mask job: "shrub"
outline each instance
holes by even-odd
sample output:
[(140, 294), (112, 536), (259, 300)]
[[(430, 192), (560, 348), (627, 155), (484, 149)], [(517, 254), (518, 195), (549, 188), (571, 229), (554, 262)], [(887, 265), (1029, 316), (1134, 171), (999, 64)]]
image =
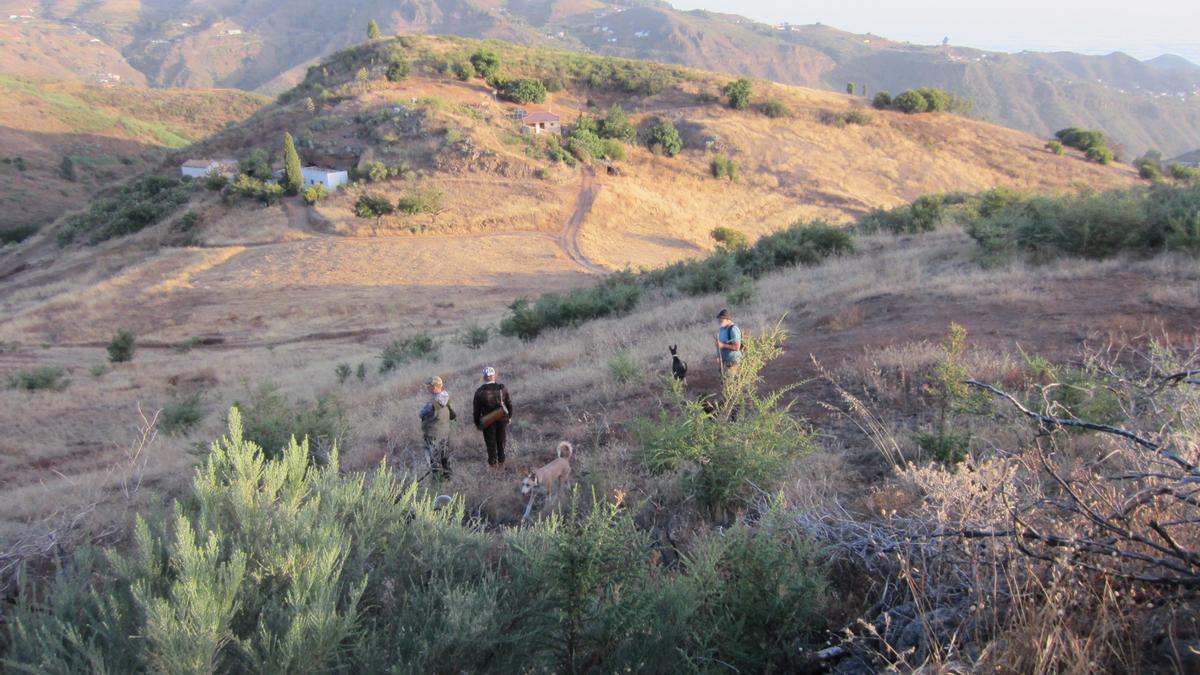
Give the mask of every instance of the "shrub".
[(361, 382), (365, 381), (367, 372), (366, 365), (364, 362), (360, 362), (356, 369), (355, 374), (357, 379)]
[(890, 93), (886, 91), (880, 91), (875, 96), (872, 102), (873, 106), (877, 109), (884, 110), (892, 108), (893, 102), (892, 97)]
[(11, 244), (19, 243), (37, 233), (39, 229), (36, 225), (27, 225), (4, 229), (0, 229), (0, 246)]
[(749, 78), (740, 78), (735, 81), (723, 86), (722, 93), (728, 98), (730, 107), (736, 110), (745, 110), (750, 106), (752, 97), (753, 83)]
[(388, 469), (342, 477), (337, 452), (330, 451), (327, 466), (310, 465), (311, 443), (289, 440), (282, 453), (266, 453), (245, 432), (256, 424), (235, 407), (228, 415), (228, 431), (195, 471), (190, 493), (173, 505), (137, 519), (130, 547), (106, 552), (82, 547), (44, 587), (30, 588), (6, 616), (6, 666), (20, 671), (63, 672), (237, 671), (442, 672), (687, 672), (714, 661), (741, 672), (797, 672), (799, 647), (817, 644), (826, 625), (825, 572), (780, 499), (768, 501), (752, 526), (749, 518), (697, 539), (680, 565), (659, 565), (659, 550), (622, 502), (597, 501), (525, 527), (488, 532), (470, 520), (460, 498), (440, 508), (431, 495)]
[(59, 233), (58, 240), (61, 246), (83, 239), (85, 243), (92, 244), (116, 237), (135, 233), (163, 221), (174, 213), (189, 200), (193, 186), (181, 178), (151, 175), (134, 180), (120, 188), (111, 197), (103, 197), (94, 201), (86, 212), (69, 217)]
[(387, 198), (380, 196), (368, 194), (363, 194), (356, 201), (354, 208), (354, 212), (357, 217), (364, 218), (373, 218), (378, 219), (391, 214), (396, 210)]
[(29, 371), (20, 372), (8, 378), (8, 388), (29, 391), (37, 391), (42, 390), (58, 392), (64, 390), (69, 384), (65, 370), (59, 367), (42, 367)]
[(1170, 230), (1167, 236), (1166, 244), (1168, 249), (1184, 253), (1194, 258), (1200, 258), (1200, 210), (1197, 210), (1190, 219), (1183, 217), (1170, 219)]
[(1104, 165), (1111, 163), (1115, 159), (1115, 155), (1111, 149), (1102, 146), (1089, 148), (1085, 153), (1086, 158), (1090, 161)]
[(478, 76), (485, 79), (490, 79), (497, 76), (501, 67), (501, 61), (498, 55), (490, 50), (480, 49), (475, 52), (471, 55), (469, 60)]
[(873, 121), (872, 116), (867, 112), (859, 108), (856, 108), (845, 114), (846, 123), (852, 125), (869, 126)]
[(626, 160), (626, 149), (624, 143), (616, 139), (607, 139), (603, 141), (604, 155), (605, 158), (614, 162)]
[(731, 181), (737, 181), (740, 174), (740, 167), (734, 159), (719, 156), (713, 158), (710, 164), (710, 170), (714, 178), (720, 179), (727, 178)]
[(678, 130), (670, 120), (663, 119), (655, 122), (649, 129), (647, 133), (646, 143), (647, 147), (668, 157), (673, 157), (683, 150), (683, 140)]
[(254, 149), (246, 157), (239, 161), (238, 168), (239, 173), (263, 181), (272, 178), (272, 173), (270, 165), (269, 157), (266, 151), (261, 149)]
[(1171, 177), (1175, 180), (1185, 182), (1200, 181), (1200, 168), (1188, 167), (1178, 163), (1173, 163), (1168, 166), (1168, 171)]
[(476, 71), (471, 61), (467, 60), (455, 62), (452, 68), (454, 76), (461, 81), (468, 81), (475, 77)]
[(949, 327), (948, 335), (942, 346), (943, 356), (935, 367), (933, 381), (925, 386), (925, 391), (937, 401), (936, 416), (932, 432), (918, 434), (916, 440), (919, 446), (936, 460), (945, 464), (957, 464), (966, 459), (971, 437), (969, 433), (952, 430), (950, 426), (956, 416), (970, 412), (979, 412), (986, 405), (980, 393), (969, 388), (965, 381), (969, 379), (969, 374), (962, 362), (965, 353), (967, 332), (962, 326), (952, 323)]
[(907, 114), (911, 114), (922, 113), (928, 111), (929, 103), (928, 99), (916, 91), (910, 90), (902, 93), (894, 98), (892, 104), (894, 108)]
[(1093, 258), (1107, 258), (1123, 252), (1151, 254), (1169, 247), (1171, 234), (1180, 222), (1189, 223), (1200, 208), (1200, 186), (1156, 184), (1134, 189), (1061, 196), (1024, 196), (968, 223), (967, 230), (988, 256), (1002, 256), (1015, 253), (1042, 260), (1060, 255), (1072, 255)]
[(201, 394), (197, 392), (187, 396), (173, 401), (162, 408), (157, 419), (157, 426), (163, 432), (169, 435), (175, 435), (185, 433), (197, 425), (203, 420), (205, 413), (201, 404)]
[(395, 340), (386, 347), (381, 355), (381, 363), (379, 371), (382, 374), (394, 371), (399, 367), (416, 360), (435, 358), (439, 348), (431, 335), (427, 334), (419, 334)]
[(740, 306), (749, 302), (753, 299), (755, 290), (753, 281), (748, 278), (742, 278), (737, 284), (726, 296), (727, 304), (731, 306)]
[(545, 86), (541, 81), (534, 79), (515, 79), (499, 82), (497, 88), (500, 97), (505, 100), (520, 104), (535, 103), (543, 103), (547, 94)]
[(595, 125), (595, 133), (603, 139), (614, 139), (626, 143), (630, 143), (636, 140), (637, 132), (627, 115), (619, 105), (614, 104), (605, 116), (597, 121)]
[(397, 208), (400, 212), (410, 215), (415, 215), (431, 213), (435, 214), (441, 211), (442, 205), (443, 193), (434, 189), (417, 189), (398, 199)]
[(867, 233), (885, 231), (895, 234), (913, 234), (935, 231), (942, 223), (945, 216), (943, 197), (939, 195), (927, 195), (919, 198), (911, 204), (894, 208), (890, 210), (876, 209), (861, 218), (857, 226), (858, 231)]
[(364, 163), (362, 169), (358, 171), (358, 175), (365, 175), (368, 181), (373, 182), (380, 182), (386, 180), (390, 174), (388, 167), (383, 161), (371, 161)]
[(604, 156), (606, 152), (605, 142), (591, 130), (585, 127), (576, 127), (571, 133), (567, 140), (566, 146), (573, 156), (585, 163)]
[(98, 378), (102, 377), (111, 371), (110, 367), (104, 364), (98, 364), (89, 368), (89, 372), (94, 378)]
[(408, 77), (411, 71), (411, 65), (407, 59), (399, 58), (390, 62), (385, 72), (386, 79), (391, 82), (398, 82), (402, 81)]
[(119, 329), (108, 344), (106, 348), (109, 361), (113, 363), (129, 362), (132, 361), (136, 348), (136, 335), (131, 331), (127, 329)]
[(1047, 142), (1045, 145), (1046, 149), (1053, 154), (1058, 155), (1064, 155), (1064, 146), (1062, 142), (1056, 139)]
[(1065, 145), (1085, 152), (1090, 149), (1096, 147), (1102, 147), (1106, 146), (1106, 140), (1104, 134), (1099, 131), (1094, 131), (1073, 127), (1069, 127), (1056, 132), (1055, 136), (1059, 141)]
[(284, 194), (284, 188), (277, 183), (262, 181), (245, 174), (241, 174), (225, 189), (225, 194), (231, 197), (237, 197), (255, 200), (263, 204), (270, 204), (279, 201)]
[(719, 249), (723, 251), (737, 251), (749, 248), (749, 241), (747, 236), (742, 232), (726, 226), (721, 226), (714, 229), (710, 234), (711, 238), (716, 242)]
[(782, 478), (784, 470), (797, 459), (812, 450), (812, 441), (799, 420), (781, 402), (787, 390), (776, 391), (764, 396), (758, 393), (762, 369), (772, 360), (781, 355), (786, 333), (778, 325), (757, 336), (743, 336), (747, 349), (738, 370), (725, 378), (722, 395), (713, 412), (706, 411), (703, 403), (687, 398), (677, 389), (671, 389), (672, 410), (663, 410), (656, 419), (643, 419), (635, 424), (635, 434), (642, 449), (642, 463), (655, 474), (686, 469), (683, 479), (685, 491), (718, 512), (740, 504), (748, 504), (760, 489), (770, 493)]
[(212, 170), (204, 177), (204, 184), (205, 188), (211, 191), (222, 191), (229, 183), (228, 177), (216, 170)]
[(351, 375), (353, 371), (348, 363), (342, 363), (335, 368), (335, 372), (339, 385), (344, 385)]
[(779, 100), (772, 99), (763, 103), (760, 107), (760, 111), (766, 116), (773, 119), (789, 117), (791, 113), (787, 106)]
[(323, 184), (314, 184), (305, 189), (303, 193), (303, 199), (306, 204), (312, 205), (328, 197), (329, 193)]
[(476, 350), (482, 348), (489, 340), (491, 336), (491, 328), (474, 324), (466, 326), (460, 335), (459, 342), (464, 346), (470, 349)]
[(611, 373), (615, 381), (620, 385), (624, 385), (633, 381), (641, 374), (641, 369), (635, 358), (628, 351), (623, 351), (614, 355), (609, 361), (608, 365)]
[(336, 398), (325, 396), (310, 402), (302, 400), (293, 401), (280, 391), (277, 385), (266, 383), (255, 390), (246, 402), (236, 402), (231, 410), (228, 423), (232, 424), (235, 412), (245, 421), (242, 431), (244, 438), (258, 446), (267, 459), (281, 459), (293, 443), (302, 442), (308, 456), (323, 465), (328, 462), (334, 448), (342, 448), (348, 440), (350, 430), (343, 406)]
[(1140, 162), (1136, 164), (1140, 178), (1154, 182), (1163, 180), (1165, 176), (1160, 165), (1150, 162)]
[(634, 308), (640, 298), (641, 289), (632, 273), (617, 273), (607, 277), (594, 287), (574, 289), (564, 294), (554, 293), (544, 294), (531, 304), (528, 298), (520, 298), (510, 305), (510, 315), (501, 321), (500, 330), (503, 335), (519, 337), (524, 340), (532, 340), (545, 330), (573, 326), (589, 320), (626, 313)]

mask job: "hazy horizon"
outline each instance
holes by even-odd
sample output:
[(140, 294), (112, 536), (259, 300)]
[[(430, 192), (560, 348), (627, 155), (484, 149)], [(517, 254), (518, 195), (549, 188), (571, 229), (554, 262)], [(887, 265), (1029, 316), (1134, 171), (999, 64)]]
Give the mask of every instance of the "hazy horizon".
[(1147, 0), (1135, 5), (1097, 4), (1074, 0), (1047, 2), (1016, 0), (987, 7), (944, 0), (912, 0), (907, 3), (866, 3), (822, 4), (773, 0), (670, 0), (679, 9), (702, 9), (739, 14), (765, 23), (825, 24), (857, 33), (871, 33), (888, 38), (922, 44), (938, 44), (947, 36), (954, 45), (999, 51), (1070, 51), (1096, 55), (1120, 51), (1143, 60), (1167, 53), (1176, 54), (1200, 65), (1200, 40), (1194, 30), (1200, 23), (1200, 2), (1185, 6), (1169, 0)]

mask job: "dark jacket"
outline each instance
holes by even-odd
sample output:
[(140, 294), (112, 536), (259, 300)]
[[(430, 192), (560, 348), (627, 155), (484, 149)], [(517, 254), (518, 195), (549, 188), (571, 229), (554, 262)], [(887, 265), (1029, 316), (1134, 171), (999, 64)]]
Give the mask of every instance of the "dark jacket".
[(502, 404), (509, 411), (504, 420), (505, 424), (511, 419), (513, 412), (513, 404), (508, 391), (504, 385), (499, 383), (485, 383), (476, 390), (473, 401), (473, 420), (476, 427), (480, 428), (481, 418), (499, 408)]

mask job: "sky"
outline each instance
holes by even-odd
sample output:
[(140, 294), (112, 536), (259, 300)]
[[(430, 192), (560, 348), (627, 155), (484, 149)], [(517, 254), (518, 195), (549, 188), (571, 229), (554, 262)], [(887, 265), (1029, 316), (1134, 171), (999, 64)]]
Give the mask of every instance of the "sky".
[(1114, 2), (1110, 0), (1008, 0), (984, 3), (967, 0), (891, 0), (824, 2), (772, 0), (670, 0), (679, 9), (704, 9), (734, 13), (768, 23), (788, 22), (798, 24), (822, 23), (857, 33), (870, 32), (883, 37), (923, 44), (939, 44), (945, 36), (955, 45), (1000, 51), (1073, 51), (1095, 55), (1121, 51), (1145, 60), (1165, 53), (1176, 53), (1200, 64), (1200, 0), (1145, 0)]

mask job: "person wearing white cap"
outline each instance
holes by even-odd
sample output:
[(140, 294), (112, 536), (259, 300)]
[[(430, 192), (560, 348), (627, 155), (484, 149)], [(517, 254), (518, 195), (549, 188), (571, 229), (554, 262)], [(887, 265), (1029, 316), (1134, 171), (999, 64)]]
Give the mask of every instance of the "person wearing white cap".
[(494, 367), (489, 366), (483, 369), (483, 384), (476, 390), (473, 401), (473, 417), (475, 426), (482, 432), (488, 455), (488, 465), (494, 467), (503, 467), (505, 462), (505, 450), (507, 430), (513, 411), (511, 396), (505, 386), (497, 381), (497, 373)]

